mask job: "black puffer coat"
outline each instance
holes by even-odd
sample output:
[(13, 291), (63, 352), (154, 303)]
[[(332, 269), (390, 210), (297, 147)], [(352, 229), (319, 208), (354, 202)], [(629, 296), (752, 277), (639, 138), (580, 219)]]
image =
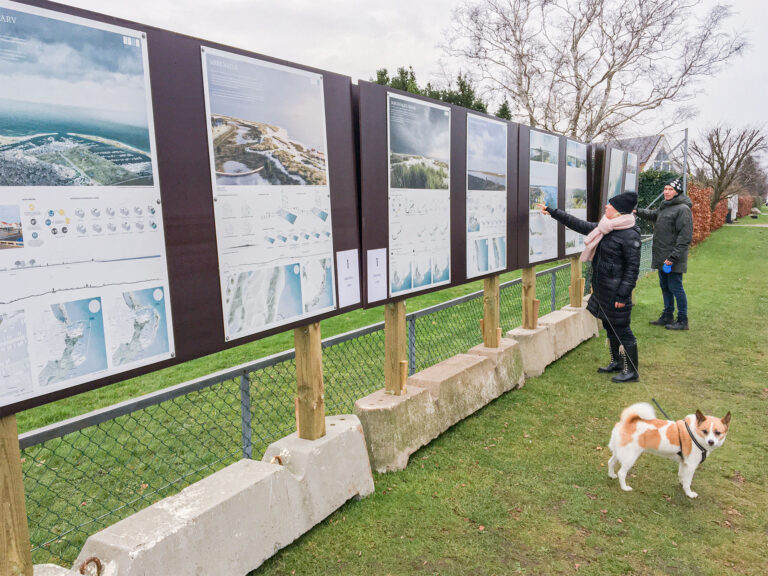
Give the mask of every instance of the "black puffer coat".
[[(639, 226), (630, 228), (611, 232), (603, 237), (597, 246), (592, 263), (592, 283), (593, 293), (587, 305), (588, 311), (601, 320), (607, 320), (615, 327), (629, 326), (632, 306), (631, 294), (636, 284), (639, 272), (641, 253), (641, 239)], [(562, 210), (547, 208), (552, 217), (574, 231), (586, 235), (597, 227), (597, 223), (589, 222), (577, 218)], [(615, 308), (615, 302), (625, 303), (624, 308)]]

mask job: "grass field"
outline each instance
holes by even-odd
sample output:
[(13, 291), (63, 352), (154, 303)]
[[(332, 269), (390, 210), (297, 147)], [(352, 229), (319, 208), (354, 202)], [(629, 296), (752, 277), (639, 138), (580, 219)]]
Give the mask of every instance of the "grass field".
[[(362, 501), (351, 501), (253, 574), (263, 575), (392, 574), (609, 574), (678, 575), (765, 574), (768, 563), (768, 358), (768, 297), (768, 231), (725, 227), (693, 251), (685, 284), (689, 299), (691, 331), (678, 333), (647, 325), (661, 311), (661, 296), (653, 276), (640, 281), (633, 319), (639, 342), (642, 383), (617, 385), (593, 371), (608, 356), (602, 339), (594, 339), (566, 355), (519, 391), (505, 395), (413, 455), (406, 471), (375, 477), (376, 493)], [(676, 464), (647, 454), (638, 461), (628, 482), (636, 491), (624, 494), (606, 472), (609, 433), (624, 406), (655, 396), (672, 418), (680, 418), (698, 408), (708, 414), (734, 413), (728, 440), (698, 471), (692, 483), (700, 498), (690, 501), (677, 483)]]

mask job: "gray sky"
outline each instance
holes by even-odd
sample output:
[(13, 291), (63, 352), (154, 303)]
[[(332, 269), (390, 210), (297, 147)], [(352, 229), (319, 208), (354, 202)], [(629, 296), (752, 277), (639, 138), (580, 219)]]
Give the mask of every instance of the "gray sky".
[[(413, 65), (419, 82), (442, 79), (444, 69), (455, 70), (456, 63), (445, 59), (439, 45), (451, 18), (451, 8), (459, 3), (454, 0), (327, 0), (320, 2), (313, 0), (152, 0), (66, 0), (67, 4), (135, 21), (348, 75), (354, 80), (371, 78), (377, 68), (386, 67), (393, 73), (398, 66)], [(738, 14), (730, 21), (729, 28), (746, 31), (752, 47), (746, 55), (733, 61), (725, 70), (702, 86), (702, 92), (693, 103), (700, 111), (699, 117), (687, 123), (693, 136), (706, 127), (719, 121), (733, 125), (764, 124), (768, 121), (765, 102), (768, 91), (768, 67), (764, 64), (768, 51), (768, 11), (761, 0), (738, 0), (733, 3)], [(652, 133), (660, 127), (649, 124), (641, 133)], [(705, 5), (712, 5), (715, 0), (706, 0)]]

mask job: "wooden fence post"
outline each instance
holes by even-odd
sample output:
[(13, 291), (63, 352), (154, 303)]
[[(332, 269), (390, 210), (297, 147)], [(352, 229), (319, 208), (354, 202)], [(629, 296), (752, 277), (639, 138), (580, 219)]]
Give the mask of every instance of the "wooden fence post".
[(482, 330), (484, 346), (491, 348), (496, 348), (500, 346), (499, 337), (500, 318), (499, 287), (500, 279), (498, 274), (484, 279), (483, 314)]
[(535, 266), (522, 269), (522, 299), (523, 321), (523, 328), (528, 329), (534, 329), (537, 327), (539, 306), (540, 302), (536, 297), (536, 277)]
[(33, 568), (27, 519), (17, 426), (15, 415), (0, 417), (0, 574), (12, 576), (33, 576)]
[(308, 325), (294, 329), (297, 383), (297, 431), (300, 438), (314, 440), (325, 435), (325, 414), (321, 335), (319, 321)]
[[(407, 376), (407, 342), (406, 319), (406, 309), (405, 300), (401, 299), (385, 304), (385, 389), (388, 394), (400, 395), (404, 393)], [(406, 370), (404, 375), (401, 366), (405, 362)]]
[(570, 302), (570, 306), (576, 308), (583, 307), (583, 298), (584, 294), (585, 280), (582, 276), (582, 264), (578, 256), (570, 257), (571, 273), (571, 283), (569, 287)]

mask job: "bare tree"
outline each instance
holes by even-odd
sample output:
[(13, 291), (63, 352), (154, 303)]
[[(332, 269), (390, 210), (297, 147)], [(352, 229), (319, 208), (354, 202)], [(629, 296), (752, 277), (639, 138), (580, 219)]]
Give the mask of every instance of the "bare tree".
[(742, 52), (746, 45), (739, 35), (726, 33), (723, 28), (732, 11), (728, 5), (715, 5), (702, 20), (693, 15), (701, 0), (468, 0), (456, 9), (445, 52), (466, 60), (486, 88), (500, 100), (507, 97), (517, 119), (531, 125), (585, 140), (604, 139), (618, 136), (629, 122), (639, 123), (666, 104), (677, 103), (679, 112), (690, 117), (692, 110), (681, 104), (693, 97), (693, 89), (698, 80), (716, 73), (730, 58)]
[(768, 149), (768, 141), (760, 129), (754, 128), (746, 128), (738, 131), (722, 126), (718, 126), (708, 131), (701, 142), (695, 140), (691, 145), (691, 155), (703, 184), (712, 187), (713, 191), (711, 202), (712, 212), (720, 200), (739, 192), (739, 178), (748, 159), (754, 155)]

